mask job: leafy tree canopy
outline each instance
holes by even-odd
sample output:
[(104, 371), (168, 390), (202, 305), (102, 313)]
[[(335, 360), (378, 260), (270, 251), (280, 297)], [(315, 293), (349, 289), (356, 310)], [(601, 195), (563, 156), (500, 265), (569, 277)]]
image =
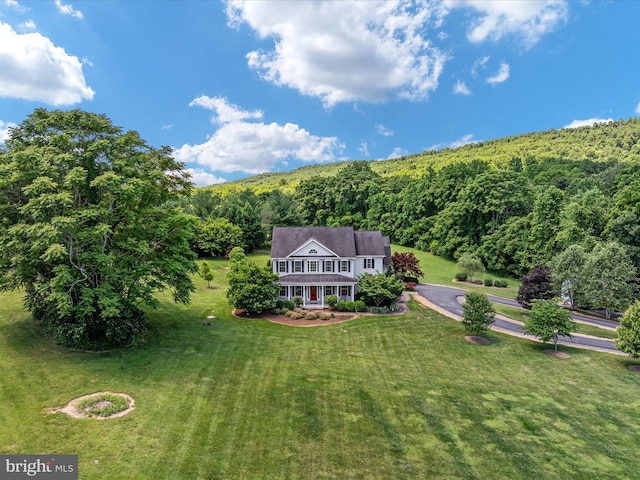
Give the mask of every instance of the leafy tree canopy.
[(188, 175), (171, 156), (169, 148), (155, 149), (146, 144), (135, 131), (124, 132), (105, 116), (76, 110), (66, 112), (38, 109), (12, 131), (5, 152), (0, 152), (0, 290), (25, 288), (25, 306), (52, 336), (66, 346), (87, 349), (103, 349), (127, 344), (145, 328), (146, 321), (140, 305), (157, 305), (154, 294), (158, 289), (169, 288), (177, 302), (188, 303), (193, 287), (190, 274), (197, 270), (189, 244), (193, 227), (192, 217), (169, 205), (191, 189)]
[(233, 247), (242, 245), (243, 237), (243, 233), (240, 227), (235, 225), (225, 218), (218, 218), (199, 221), (196, 231), (196, 245), (200, 251), (213, 256), (225, 256)]
[(484, 294), (471, 292), (465, 295), (465, 302), (463, 306), (463, 315), (462, 322), (465, 328), (470, 335), (481, 335), (485, 334), (489, 327), (495, 320), (495, 311), (491, 303)]
[(624, 246), (616, 242), (599, 242), (587, 257), (583, 269), (584, 297), (588, 307), (604, 308), (608, 319), (612, 310), (625, 310), (634, 297), (636, 289), (636, 277), (637, 271), (630, 259)]
[(418, 278), (424, 275), (419, 266), (419, 261), (413, 252), (397, 252), (392, 255), (392, 261), (393, 271), (404, 279), (408, 277)]
[(564, 308), (558, 305), (558, 299), (543, 300), (535, 299), (531, 301), (531, 310), (528, 318), (524, 325), (527, 334), (538, 336), (545, 343), (552, 341), (556, 352), (557, 352), (557, 343), (560, 336), (572, 337), (571, 333), (576, 327), (575, 322), (571, 319), (570, 312)]
[(358, 295), (366, 304), (378, 306), (389, 303), (398, 297), (402, 292), (404, 288), (403, 282), (394, 275), (376, 274), (366, 273), (358, 277)]
[(457, 262), (457, 267), (460, 272), (466, 273), (469, 280), (473, 279), (477, 275), (484, 271), (484, 266), (481, 260), (476, 256), (469, 253), (465, 253), (460, 256)]
[(632, 358), (640, 358), (640, 301), (636, 301), (633, 305), (626, 310), (623, 316), (620, 320), (620, 325), (616, 330), (618, 337), (615, 341), (616, 347), (623, 352), (628, 353)]
[(274, 306), (279, 290), (279, 285), (275, 282), (279, 281), (279, 276), (275, 274), (267, 267), (261, 267), (246, 257), (242, 248), (234, 247), (229, 254), (230, 268), (228, 275), (229, 287), (227, 291), (227, 298), (233, 307), (255, 313), (259, 313)]
[(516, 300), (525, 308), (531, 308), (532, 300), (537, 299), (547, 300), (553, 298), (553, 286), (550, 268), (546, 265), (538, 264), (526, 275), (522, 279), (522, 283), (519, 289)]

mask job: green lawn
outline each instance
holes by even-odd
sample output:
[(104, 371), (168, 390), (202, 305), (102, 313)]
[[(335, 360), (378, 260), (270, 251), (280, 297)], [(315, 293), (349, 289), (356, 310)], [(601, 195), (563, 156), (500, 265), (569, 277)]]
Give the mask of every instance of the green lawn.
[(452, 286), (482, 293), (496, 295), (508, 298), (515, 299), (521, 282), (517, 279), (486, 273), (481, 274), (476, 280), (483, 280), (487, 278), (494, 280), (499, 279), (506, 280), (508, 284), (508, 288), (499, 288), (478, 286), (453, 282), (453, 280), (457, 271), (456, 262), (445, 259), (432, 254), (411, 248), (396, 245), (392, 245), (392, 252), (413, 252), (420, 262), (419, 266), (425, 276), (420, 279), (421, 283), (431, 283)]
[[(173, 306), (168, 295), (160, 295), (162, 306), (151, 314), (151, 328), (146, 340), (137, 346), (102, 354), (63, 351), (42, 337), (21, 307), (19, 293), (0, 295), (0, 453), (79, 453), (80, 479), (449, 479), (605, 479), (636, 478), (640, 469), (639, 444), (640, 375), (627, 371), (628, 358), (562, 347), (572, 355), (566, 361), (543, 354), (541, 344), (490, 332), (491, 346), (480, 346), (464, 341), (463, 325), (412, 303), (410, 313), (403, 316), (369, 317), (346, 323), (312, 328), (297, 328), (231, 317), (224, 296), (226, 262), (215, 261), (215, 289), (209, 291), (198, 277), (198, 290), (190, 307)], [(136, 399), (136, 410), (122, 418), (103, 421), (73, 419), (61, 413), (47, 415), (45, 408), (63, 406), (72, 398), (103, 390), (128, 393)], [(212, 309), (217, 317), (210, 328), (201, 324)]]

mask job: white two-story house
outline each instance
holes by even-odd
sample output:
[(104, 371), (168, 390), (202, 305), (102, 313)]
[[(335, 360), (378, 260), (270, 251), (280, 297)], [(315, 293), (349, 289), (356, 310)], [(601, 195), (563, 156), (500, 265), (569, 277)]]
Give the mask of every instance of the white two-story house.
[(357, 290), (357, 277), (365, 273), (386, 273), (391, 264), (391, 251), (389, 237), (382, 236), (381, 231), (354, 231), (352, 227), (274, 227), (272, 237), (271, 259), (274, 273), (280, 276), (280, 300), (292, 300), (296, 297), (303, 298), (303, 307), (309, 308), (326, 306), (325, 298), (330, 295), (336, 295), (339, 300), (353, 300)]

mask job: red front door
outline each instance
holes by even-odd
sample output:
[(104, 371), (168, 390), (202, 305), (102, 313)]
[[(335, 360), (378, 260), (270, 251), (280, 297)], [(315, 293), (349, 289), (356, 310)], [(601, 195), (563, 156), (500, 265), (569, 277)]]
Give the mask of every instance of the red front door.
[(318, 293), (317, 286), (310, 286), (310, 301), (317, 301), (318, 299), (317, 294), (318, 296)]

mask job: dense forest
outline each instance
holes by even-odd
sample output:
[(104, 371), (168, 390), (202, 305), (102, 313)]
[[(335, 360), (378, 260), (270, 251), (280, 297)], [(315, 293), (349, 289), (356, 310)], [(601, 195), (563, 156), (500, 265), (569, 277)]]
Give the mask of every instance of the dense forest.
[(611, 240), (622, 245), (640, 272), (640, 118), (586, 127), (522, 135), (438, 152), (429, 152), (404, 158), (377, 162), (359, 161), (305, 167), (286, 174), (270, 173), (217, 187), (198, 190), (182, 204), (191, 213), (201, 218), (196, 246), (204, 253), (225, 254), (230, 246), (241, 244), (250, 251), (267, 244), (272, 226), (306, 225), (339, 226), (350, 225), (358, 229), (379, 229), (396, 244), (414, 247), (454, 260), (466, 252), (477, 255), (489, 270), (521, 276), (538, 263), (547, 263), (570, 246), (579, 245), (589, 252), (599, 243)]

